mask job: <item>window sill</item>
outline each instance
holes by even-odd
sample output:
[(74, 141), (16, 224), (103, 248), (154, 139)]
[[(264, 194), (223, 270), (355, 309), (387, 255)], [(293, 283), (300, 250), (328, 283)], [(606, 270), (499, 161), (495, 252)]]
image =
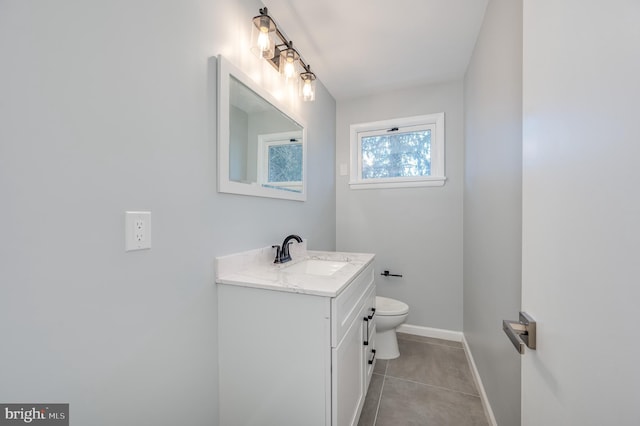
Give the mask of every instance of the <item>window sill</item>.
[(444, 185), (447, 177), (434, 177), (432, 178), (414, 181), (378, 182), (350, 182), (349, 185), (351, 190), (370, 189), (384, 189), (401, 188), (424, 187), (440, 187)]

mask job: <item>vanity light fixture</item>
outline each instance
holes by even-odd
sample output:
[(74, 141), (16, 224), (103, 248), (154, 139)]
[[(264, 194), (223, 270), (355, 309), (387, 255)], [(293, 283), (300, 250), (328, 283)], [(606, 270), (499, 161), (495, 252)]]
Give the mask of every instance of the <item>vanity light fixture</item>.
[[(315, 101), (316, 75), (311, 71), (311, 67), (305, 63), (297, 50), (293, 48), (293, 42), (287, 39), (283, 33), (278, 27), (273, 19), (269, 16), (267, 7), (259, 9), (259, 15), (253, 18), (252, 37), (252, 46), (251, 50), (258, 56), (266, 60), (279, 72), (283, 75), (286, 81), (294, 81), (299, 78), (299, 94), (304, 101)], [(298, 75), (297, 63), (303, 69)], [(279, 43), (275, 44), (274, 37), (278, 39)]]

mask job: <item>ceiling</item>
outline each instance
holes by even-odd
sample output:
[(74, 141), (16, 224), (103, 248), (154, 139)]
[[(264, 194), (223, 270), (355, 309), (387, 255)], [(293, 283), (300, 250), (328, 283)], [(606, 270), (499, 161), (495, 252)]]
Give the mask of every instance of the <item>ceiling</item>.
[(390, 90), (459, 79), (463, 77), (475, 44), (488, 0), (263, 0), (271, 16), (289, 39), (293, 40), (295, 46), (323, 84), (337, 101)]

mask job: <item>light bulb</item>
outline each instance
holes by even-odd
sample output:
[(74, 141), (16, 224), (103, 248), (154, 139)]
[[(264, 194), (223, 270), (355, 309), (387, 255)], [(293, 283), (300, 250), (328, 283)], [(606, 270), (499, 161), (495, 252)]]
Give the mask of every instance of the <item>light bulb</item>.
[(301, 96), (303, 101), (315, 101), (315, 95), (316, 77), (314, 73), (310, 71), (310, 66), (305, 67), (306, 71), (300, 74), (299, 96)]
[(304, 81), (303, 92), (303, 97), (305, 101), (309, 100), (312, 98), (313, 94), (313, 90), (311, 84), (311, 80), (308, 79)]
[(283, 75), (284, 79), (288, 82), (296, 79), (297, 75), (296, 68), (296, 61), (300, 58), (298, 53), (292, 46), (293, 42), (289, 42), (287, 48), (281, 51), (280, 55), (279, 66), (279, 72)]
[(285, 64), (284, 69), (284, 75), (286, 79), (289, 79), (295, 76), (295, 65), (293, 61), (288, 58)]
[(269, 35), (268, 28), (264, 27), (261, 27), (257, 42), (258, 47), (260, 50), (260, 52), (264, 52), (269, 50), (270, 44), (270, 40)]
[(273, 36), (275, 29), (275, 25), (269, 16), (261, 9), (261, 15), (253, 18), (252, 34), (251, 35), (252, 45), (251, 50), (256, 56), (267, 59), (273, 58), (275, 53)]

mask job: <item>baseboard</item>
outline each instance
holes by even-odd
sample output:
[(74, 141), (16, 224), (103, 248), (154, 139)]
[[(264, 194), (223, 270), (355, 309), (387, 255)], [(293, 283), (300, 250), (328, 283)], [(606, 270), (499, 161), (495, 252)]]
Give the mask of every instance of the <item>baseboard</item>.
[(490, 404), (483, 385), (472, 354), (464, 335), (462, 335), (462, 342), (465, 353), (469, 364), (471, 369), (472, 375), (476, 384), (478, 390), (480, 394), (480, 398), (488, 421), (490, 426), (498, 426)]
[(452, 341), (461, 342), (463, 338), (463, 334), (462, 332), (426, 327), (407, 324), (402, 324), (395, 330), (398, 332), (427, 337), (442, 339)]

